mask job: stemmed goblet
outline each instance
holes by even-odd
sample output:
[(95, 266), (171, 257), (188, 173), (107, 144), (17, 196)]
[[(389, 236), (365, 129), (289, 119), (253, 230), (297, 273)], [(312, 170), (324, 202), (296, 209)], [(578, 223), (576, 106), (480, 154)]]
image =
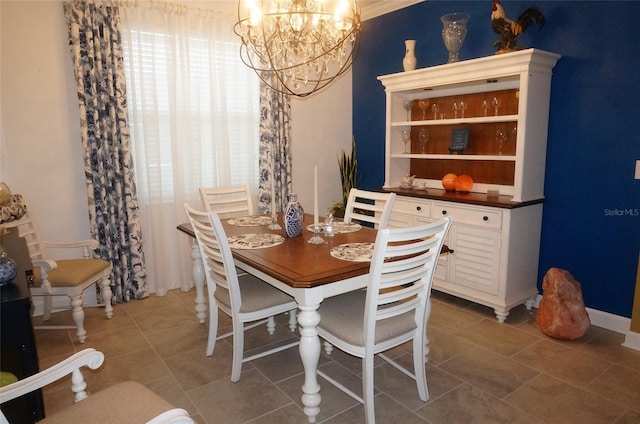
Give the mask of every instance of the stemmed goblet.
[(454, 111), (454, 119), (457, 119), (458, 115), (459, 106), (455, 101), (452, 106)]
[(426, 129), (425, 128), (421, 128), (418, 135), (418, 138), (420, 142), (421, 148), (421, 153), (426, 153), (426, 145), (429, 139), (429, 135)]
[(437, 115), (439, 111), (438, 105), (435, 103), (433, 103), (431, 109), (431, 110), (434, 115), (434, 120), (437, 119)]
[(407, 144), (410, 143), (411, 139), (410, 130), (406, 129), (403, 129), (401, 132), (401, 137), (402, 141), (404, 144), (404, 154), (409, 153), (407, 150)]
[(411, 100), (404, 100), (403, 103), (403, 107), (407, 112), (407, 121), (411, 121), (411, 112), (413, 101)]
[(418, 105), (419, 107), (422, 112), (422, 120), (424, 120), (426, 119), (425, 115), (427, 110), (429, 106), (429, 101), (426, 99), (422, 99), (418, 101)]
[(486, 100), (483, 100), (482, 105), (483, 112), (485, 117), (488, 115), (489, 104), (488, 103)]
[(460, 110), (461, 114), (461, 118), (464, 118), (465, 116), (465, 112), (468, 108), (468, 104), (465, 102), (461, 100), (459, 103), (458, 108)]
[(499, 107), (501, 106), (500, 100), (496, 97), (494, 97), (492, 101), (492, 105), (494, 108), (494, 112), (495, 116), (498, 116)]

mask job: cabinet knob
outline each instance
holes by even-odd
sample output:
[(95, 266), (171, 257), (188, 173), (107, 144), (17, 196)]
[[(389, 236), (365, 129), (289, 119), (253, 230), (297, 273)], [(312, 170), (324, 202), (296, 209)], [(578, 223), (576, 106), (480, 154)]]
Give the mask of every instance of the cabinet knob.
[(416, 209), (417, 211), (421, 211), (422, 209), (422, 207), (421, 206), (417, 206)]
[(487, 216), (483, 216), (483, 221), (488, 221), (489, 219), (489, 217)]
[(446, 215), (447, 213), (447, 211), (446, 210), (442, 210), (441, 214), (442, 212), (442, 215)]

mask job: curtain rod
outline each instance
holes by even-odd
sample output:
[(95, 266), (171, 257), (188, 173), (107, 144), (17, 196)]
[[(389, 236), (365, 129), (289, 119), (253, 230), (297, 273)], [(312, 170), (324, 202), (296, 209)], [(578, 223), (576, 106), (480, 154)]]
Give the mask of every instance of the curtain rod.
[[(209, 18), (222, 18), (232, 20), (236, 19), (236, 17), (230, 13), (226, 13), (222, 11), (200, 7), (192, 7), (182, 3), (151, 0), (103, 0), (102, 3), (116, 6), (151, 9), (171, 14), (199, 16)], [(100, 0), (93, 0), (97, 3)]]

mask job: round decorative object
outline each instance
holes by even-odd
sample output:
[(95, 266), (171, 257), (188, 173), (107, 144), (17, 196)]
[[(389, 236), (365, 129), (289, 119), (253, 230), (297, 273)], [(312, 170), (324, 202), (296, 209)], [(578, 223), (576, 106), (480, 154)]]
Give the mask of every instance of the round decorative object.
[(458, 177), (456, 174), (450, 173), (445, 175), (442, 179), (442, 185), (445, 190), (450, 191), (455, 191), (456, 189), (456, 184)]
[(3, 251), (0, 255), (0, 286), (7, 284), (16, 277), (17, 271), (17, 267), (16, 262), (7, 256)]
[(473, 179), (468, 175), (459, 175), (456, 181), (455, 187), (456, 191), (463, 192), (467, 192), (471, 191), (472, 188), (474, 183)]
[(302, 207), (297, 200), (297, 194), (291, 193), (289, 196), (289, 201), (285, 210), (284, 219), (285, 228), (286, 232), (289, 237), (295, 237), (301, 235), (303, 229), (304, 211)]
[(0, 183), (0, 205), (4, 205), (8, 203), (10, 200), (12, 196), (11, 192), (9, 188), (5, 183), (1, 182)]

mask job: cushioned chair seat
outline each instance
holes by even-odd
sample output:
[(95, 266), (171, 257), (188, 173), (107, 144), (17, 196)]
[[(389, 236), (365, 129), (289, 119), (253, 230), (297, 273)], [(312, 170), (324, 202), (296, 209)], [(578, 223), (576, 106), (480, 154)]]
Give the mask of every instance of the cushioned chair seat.
[[(364, 346), (364, 337), (363, 320), (366, 298), (366, 291), (361, 290), (326, 299), (321, 304), (319, 310), (321, 321), (318, 327), (327, 331), (355, 346)], [(379, 321), (376, 326), (375, 343), (379, 344), (393, 337), (413, 331), (416, 327), (414, 312), (410, 312), (391, 318)]]
[[(258, 311), (280, 305), (291, 301), (291, 297), (254, 276), (249, 274), (238, 276), (242, 302), (240, 309), (240, 313), (248, 313)], [(215, 291), (214, 296), (217, 302), (230, 309), (231, 305), (228, 291), (218, 286)]]
[(73, 405), (40, 421), (41, 424), (86, 424), (90, 423), (111, 424), (130, 424), (145, 423), (166, 411), (175, 407), (140, 383), (130, 381), (116, 384), (91, 395), (85, 399)]
[[(69, 259), (67, 260), (57, 260), (57, 268), (48, 272), (48, 278), (52, 287), (64, 287), (77, 286), (85, 282), (93, 276), (109, 268), (109, 263), (101, 259)], [(33, 274), (35, 284), (39, 286), (42, 284), (39, 267), (34, 267)]]

